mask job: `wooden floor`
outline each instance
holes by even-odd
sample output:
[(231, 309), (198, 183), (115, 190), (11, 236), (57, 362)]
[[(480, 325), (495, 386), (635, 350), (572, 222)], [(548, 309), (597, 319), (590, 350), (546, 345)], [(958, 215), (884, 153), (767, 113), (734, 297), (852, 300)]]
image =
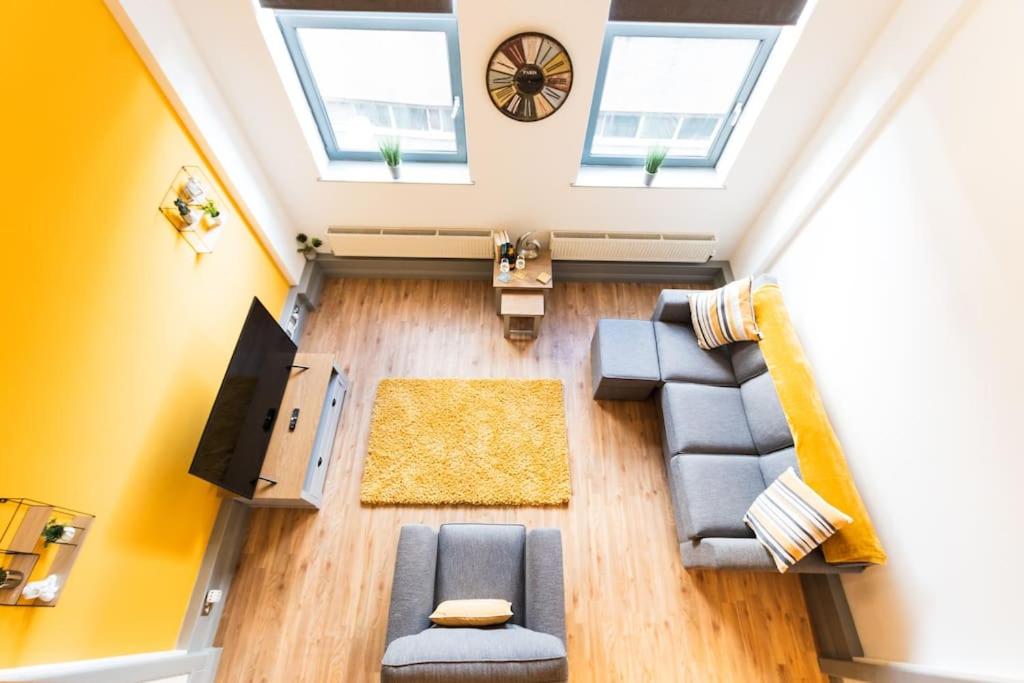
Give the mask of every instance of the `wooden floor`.
[[(236, 581), (232, 588), (218, 640), (224, 648), (218, 681), (321, 682), (378, 681), (397, 536), (401, 524), (464, 521), (512, 522), (561, 528), (564, 546), (569, 661), (572, 681), (812, 681), (821, 682), (797, 576), (685, 571), (679, 558), (660, 444), (659, 425), (654, 402), (595, 402), (590, 398), (589, 343), (597, 318), (649, 318), (661, 285), (584, 283), (555, 284), (539, 339), (531, 343), (504, 340), (489, 283), (381, 280), (329, 281), (320, 307), (309, 323), (300, 346), (303, 351), (335, 352), (353, 384), (334, 449), (323, 509), (317, 514), (279, 510), (255, 510)], [(382, 377), (556, 377), (565, 382), (573, 496), (568, 508), (362, 507), (358, 499), (374, 391)]]

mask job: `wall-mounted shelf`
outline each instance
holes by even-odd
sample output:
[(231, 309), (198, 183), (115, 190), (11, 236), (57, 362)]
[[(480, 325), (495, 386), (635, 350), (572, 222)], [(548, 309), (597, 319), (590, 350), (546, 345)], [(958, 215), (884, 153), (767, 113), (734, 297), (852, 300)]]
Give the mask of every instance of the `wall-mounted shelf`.
[[(178, 170), (160, 205), (160, 211), (196, 252), (201, 254), (212, 253), (222, 234), (226, 217), (225, 210), (226, 204), (214, 190), (215, 186), (200, 167), (185, 165)], [(212, 200), (220, 213), (217, 218), (212, 218), (205, 213), (202, 207), (208, 200)], [(174, 200), (181, 200), (190, 211), (188, 215), (183, 216)], [(196, 194), (197, 187), (201, 194)]]
[[(20, 572), (25, 577), (18, 585), (0, 590), (0, 606), (55, 607), (59, 602), (76, 559), (87, 538), (94, 516), (89, 514), (26, 498), (0, 498), (0, 568)], [(27, 583), (44, 579), (51, 575), (57, 575), (59, 589), (55, 598), (48, 602), (38, 599), (26, 599), (22, 594)], [(55, 541), (47, 545), (43, 538), (43, 531), (51, 520), (63, 525), (74, 527), (76, 531), (71, 541)]]

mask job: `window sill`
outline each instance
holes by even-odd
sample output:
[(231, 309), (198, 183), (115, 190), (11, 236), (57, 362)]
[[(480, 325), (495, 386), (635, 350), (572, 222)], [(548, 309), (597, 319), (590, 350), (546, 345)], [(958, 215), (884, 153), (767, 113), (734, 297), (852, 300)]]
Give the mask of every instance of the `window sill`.
[[(576, 179), (572, 186), (578, 187), (625, 188), (647, 188), (644, 184), (644, 172), (642, 167), (624, 166), (581, 166)], [(691, 168), (672, 167), (661, 169), (657, 174), (650, 188), (655, 189), (725, 189), (724, 175), (715, 169), (707, 168)]]
[(346, 161), (331, 161), (321, 168), (319, 180), (325, 182), (352, 182), (371, 183), (418, 184), (472, 185), (468, 164), (446, 163), (408, 162), (400, 165), (401, 172), (398, 180), (393, 180), (384, 162)]

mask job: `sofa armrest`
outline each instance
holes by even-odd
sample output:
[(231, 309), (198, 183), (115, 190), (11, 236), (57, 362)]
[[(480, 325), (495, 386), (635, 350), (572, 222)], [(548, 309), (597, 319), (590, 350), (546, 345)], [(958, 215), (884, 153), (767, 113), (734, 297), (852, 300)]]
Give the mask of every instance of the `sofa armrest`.
[(525, 601), (526, 605), (525, 626), (532, 630), (556, 636), (564, 643), (566, 642), (565, 625), (565, 610), (562, 545), (560, 530), (548, 528), (530, 530), (527, 535), (525, 551)]
[(386, 645), (398, 638), (419, 633), (431, 625), (429, 617), (434, 608), (434, 594), (437, 559), (437, 533), (429, 527), (421, 525), (407, 525), (402, 527), (398, 544), (389, 610)]
[(661, 291), (651, 321), (691, 324), (691, 319), (689, 303), (690, 290), (679, 290), (667, 289)]
[[(756, 538), (705, 538), (698, 540), (680, 542), (680, 550), (684, 566), (690, 569), (739, 570), (777, 573), (777, 568), (769, 553)], [(860, 573), (866, 566), (862, 564), (844, 564), (830, 565), (825, 562), (820, 550), (815, 550), (803, 558), (789, 569), (789, 573), (807, 573), (822, 574), (845, 573)]]

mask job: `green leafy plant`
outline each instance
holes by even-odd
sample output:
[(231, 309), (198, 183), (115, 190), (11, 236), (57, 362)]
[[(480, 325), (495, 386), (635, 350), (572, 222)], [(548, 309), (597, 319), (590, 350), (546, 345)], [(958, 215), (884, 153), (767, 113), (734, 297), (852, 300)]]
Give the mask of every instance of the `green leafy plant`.
[(45, 527), (42, 534), (42, 537), (46, 546), (59, 541), (64, 534), (65, 526), (61, 524), (57, 523), (56, 519), (52, 519)]
[(386, 165), (393, 168), (398, 166), (401, 161), (401, 153), (400, 138), (392, 136), (380, 139), (378, 143), (379, 149), (383, 159)]
[(210, 199), (200, 206), (201, 210), (212, 218), (216, 218), (221, 214), (215, 203), (214, 199)]
[(667, 146), (655, 145), (649, 148), (646, 156), (644, 168), (647, 173), (656, 174), (667, 156), (668, 150)]
[(179, 214), (183, 217), (190, 213), (190, 209), (188, 205), (185, 201), (180, 198), (176, 198), (174, 201), (174, 205), (178, 210)]
[(311, 252), (313, 252), (323, 245), (323, 241), (317, 237), (309, 238), (305, 233), (300, 233), (296, 235), (296, 239), (300, 246), (297, 250), (299, 252), (307, 255)]

